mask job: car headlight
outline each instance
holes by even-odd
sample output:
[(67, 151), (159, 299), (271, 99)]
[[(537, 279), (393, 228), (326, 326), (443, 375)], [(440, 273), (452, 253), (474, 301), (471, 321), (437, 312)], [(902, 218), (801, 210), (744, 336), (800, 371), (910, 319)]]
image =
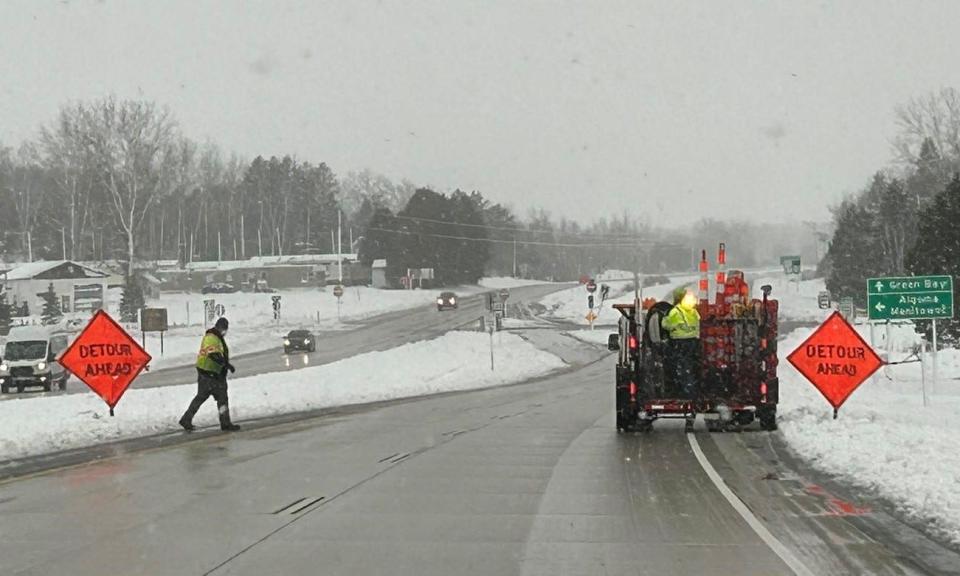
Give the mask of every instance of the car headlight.
[(6, 372), (9, 370), (9, 366), (5, 363), (0, 363), (0, 372)]
[(452, 304), (456, 304), (456, 298), (452, 297), (450, 299), (450, 303)]
[(304, 344), (310, 344), (310, 340), (309, 338), (305, 338), (304, 340)]
[(287, 346), (289, 346), (291, 343), (289, 339), (285, 339), (284, 341), (284, 345)]
[(437, 304), (440, 305), (442, 305), (444, 301), (443, 300), (442, 298), (438, 298), (437, 300)]
[(39, 371), (43, 371), (46, 370), (47, 366), (46, 362), (40, 361), (42, 362), (38, 362), (36, 366)]

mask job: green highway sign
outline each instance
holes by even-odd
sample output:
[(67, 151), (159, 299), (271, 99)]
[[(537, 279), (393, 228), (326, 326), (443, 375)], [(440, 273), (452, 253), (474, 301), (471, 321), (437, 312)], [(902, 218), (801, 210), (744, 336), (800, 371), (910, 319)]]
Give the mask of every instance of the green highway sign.
[(871, 278), (867, 282), (868, 303), (867, 308), (869, 320), (883, 320), (952, 318), (954, 314), (953, 303), (953, 281), (951, 276), (918, 276), (908, 277)]

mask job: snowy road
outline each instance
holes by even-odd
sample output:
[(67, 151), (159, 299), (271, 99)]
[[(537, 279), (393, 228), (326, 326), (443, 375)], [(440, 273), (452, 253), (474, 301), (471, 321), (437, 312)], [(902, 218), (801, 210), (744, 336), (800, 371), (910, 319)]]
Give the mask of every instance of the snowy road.
[[(789, 574), (793, 572), (723, 496), (698, 460), (693, 445), (771, 537), (813, 574), (960, 574), (960, 557), (930, 542), (874, 505), (843, 494), (843, 489), (811, 480), (784, 456), (775, 435), (765, 433), (711, 434), (698, 430), (692, 442), (679, 425), (661, 421), (650, 435), (621, 435), (614, 432), (610, 357), (554, 377), (526, 384), (345, 409), (321, 417), (251, 429), (236, 435), (210, 434), (156, 449), (116, 455), (100, 462), (53, 471), (0, 484), (0, 571), (4, 574), (361, 574), (436, 575), (465, 574)], [(531, 331), (528, 337), (575, 363), (586, 361), (581, 344), (545, 331)]]
[[(435, 306), (425, 306), (381, 315), (356, 323), (356, 329), (318, 332), (318, 349), (313, 354), (299, 353), (288, 356), (283, 354), (282, 343), (278, 340), (275, 347), (261, 352), (245, 353), (240, 347), (232, 349), (237, 378), (326, 364), (366, 352), (387, 350), (406, 343), (432, 338), (459, 327), (476, 325), (478, 318), (485, 313), (485, 295), (461, 296), (459, 309), (438, 312)], [(192, 365), (168, 368), (143, 373), (133, 384), (131, 388), (147, 388), (196, 382), (196, 371)], [(520, 302), (534, 302), (548, 294), (567, 286), (561, 284), (543, 284), (511, 288), (508, 306)], [(89, 389), (75, 377), (68, 382), (67, 393), (88, 393)], [(58, 392), (46, 393), (32, 393), (27, 396), (49, 395), (54, 397)], [(12, 400), (20, 395), (3, 395), (0, 400)], [(264, 338), (272, 338), (266, 329)], [(200, 335), (198, 327), (197, 343)]]

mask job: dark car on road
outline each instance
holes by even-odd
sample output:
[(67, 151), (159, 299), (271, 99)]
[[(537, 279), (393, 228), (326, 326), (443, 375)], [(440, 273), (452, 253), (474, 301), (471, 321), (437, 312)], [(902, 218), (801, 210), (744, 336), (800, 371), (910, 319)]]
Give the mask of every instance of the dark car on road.
[(230, 284), (224, 283), (211, 283), (203, 286), (201, 290), (201, 294), (211, 294), (234, 293), (238, 291), (236, 287)]
[(452, 292), (446, 291), (440, 294), (437, 299), (437, 305), (438, 311), (442, 311), (446, 309), (458, 309), (458, 300), (456, 294)]
[(284, 339), (284, 349), (285, 355), (295, 351), (315, 352), (316, 348), (316, 338), (312, 332), (305, 330), (291, 330)]

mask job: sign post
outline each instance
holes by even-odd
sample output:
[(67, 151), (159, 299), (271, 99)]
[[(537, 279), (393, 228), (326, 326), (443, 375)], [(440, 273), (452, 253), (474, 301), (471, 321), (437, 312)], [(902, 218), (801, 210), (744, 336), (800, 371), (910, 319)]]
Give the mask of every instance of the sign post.
[(271, 298), (272, 302), (273, 317), (279, 324), (281, 309), (281, 295), (273, 295)]
[(338, 312), (338, 322), (341, 318), (341, 309), (342, 297), (344, 292), (343, 285), (338, 284), (334, 287), (333, 292), (334, 296), (337, 298)]
[(110, 408), (110, 416), (114, 416), (114, 408), (131, 383), (149, 363), (152, 358), (120, 325), (103, 310), (99, 310), (80, 334), (61, 356), (58, 361), (65, 369), (75, 375), (102, 398)]
[(929, 276), (871, 278), (867, 280), (868, 313), (870, 320), (931, 320), (932, 328), (932, 367), (931, 371), (932, 393), (936, 393), (938, 365), (937, 352), (937, 332), (936, 319), (941, 318), (954, 318), (953, 277), (945, 275)]
[(143, 308), (140, 312), (140, 325), (145, 349), (145, 334), (148, 332), (160, 332), (161, 356), (164, 352), (164, 333), (168, 328), (167, 308)]
[(838, 410), (854, 391), (868, 378), (885, 363), (843, 317), (839, 312), (834, 312), (813, 334), (788, 356), (788, 361), (817, 388), (834, 409), (834, 419), (838, 414)]
[(209, 325), (213, 323), (215, 319), (215, 300), (211, 299), (204, 299), (204, 308), (206, 323)]

